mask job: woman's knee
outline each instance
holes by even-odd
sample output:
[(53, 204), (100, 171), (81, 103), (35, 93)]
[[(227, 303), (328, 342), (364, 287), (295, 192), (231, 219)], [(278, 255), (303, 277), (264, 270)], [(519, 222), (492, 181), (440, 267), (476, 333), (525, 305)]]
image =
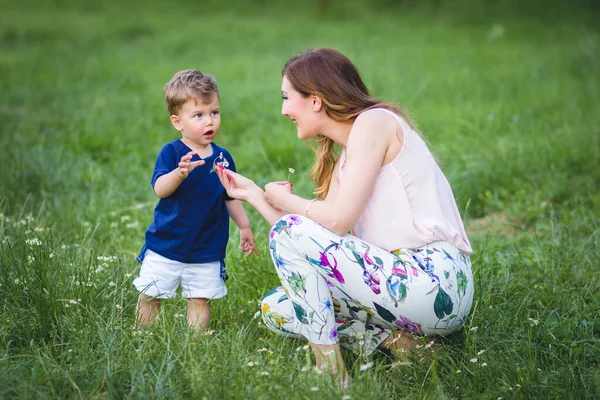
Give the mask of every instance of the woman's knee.
[(279, 286), (265, 295), (261, 302), (260, 307), (261, 316), (264, 324), (272, 331), (276, 333), (285, 334), (291, 333), (289, 329), (286, 329), (286, 325), (290, 323), (293, 319), (293, 315), (289, 315), (291, 310), (286, 309), (290, 308), (287, 294), (282, 286)]
[(306, 218), (300, 215), (296, 214), (287, 214), (280, 218), (271, 228), (269, 236), (271, 240), (274, 238), (279, 236), (282, 232), (291, 233), (291, 229), (296, 230), (301, 227), (301, 225), (305, 223)]

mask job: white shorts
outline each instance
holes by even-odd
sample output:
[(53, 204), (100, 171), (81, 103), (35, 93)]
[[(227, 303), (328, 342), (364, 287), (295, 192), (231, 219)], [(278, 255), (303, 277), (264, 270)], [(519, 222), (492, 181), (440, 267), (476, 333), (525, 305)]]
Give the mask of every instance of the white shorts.
[(221, 262), (217, 261), (206, 263), (184, 263), (168, 259), (150, 250), (146, 250), (145, 256), (142, 263), (139, 276), (132, 282), (138, 291), (152, 297), (159, 298), (175, 298), (177, 288), (181, 285), (183, 298), (199, 298), (214, 299), (224, 297), (227, 293), (227, 289), (221, 275)]

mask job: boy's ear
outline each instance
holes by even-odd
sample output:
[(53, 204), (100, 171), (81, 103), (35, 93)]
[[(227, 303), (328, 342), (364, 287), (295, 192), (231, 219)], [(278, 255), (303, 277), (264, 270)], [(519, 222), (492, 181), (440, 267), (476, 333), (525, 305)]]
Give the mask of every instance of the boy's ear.
[(176, 115), (171, 115), (170, 118), (172, 124), (176, 130), (181, 131), (182, 129), (181, 123), (179, 117)]
[(313, 111), (318, 112), (321, 110), (322, 106), (322, 100), (319, 96), (313, 95), (312, 98), (312, 107)]

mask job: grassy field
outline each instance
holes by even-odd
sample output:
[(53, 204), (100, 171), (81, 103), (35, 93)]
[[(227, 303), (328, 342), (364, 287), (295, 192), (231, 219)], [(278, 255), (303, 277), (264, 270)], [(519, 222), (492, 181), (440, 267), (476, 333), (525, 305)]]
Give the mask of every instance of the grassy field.
[[(581, 1), (569, 8), (558, 4), (516, 6), (512, 1), (374, 1), (284, 2), (252, 1), (225, 6), (217, 2), (140, 2), (0, 1), (0, 398), (112, 398), (387, 399), (392, 398), (575, 399), (600, 397), (600, 92), (600, 35), (597, 6)], [(286, 179), (288, 166), (297, 169), (293, 179), (296, 192), (309, 198), (313, 189), (307, 177), (313, 156), (288, 119), (280, 116), (280, 70), (290, 55), (318, 46), (334, 47), (352, 58), (375, 96), (404, 105), (425, 136), (453, 186), (474, 247), (475, 301), (468, 325), (434, 353), (399, 364), (380, 354), (367, 358), (345, 353), (354, 381), (347, 394), (336, 390), (327, 377), (304, 371), (312, 361), (300, 342), (276, 338), (254, 318), (260, 297), (279, 283), (266, 251), (268, 226), (247, 207), (263, 256), (245, 260), (237, 251), (237, 233), (234, 229), (227, 257), (230, 295), (214, 303), (211, 331), (198, 337), (186, 329), (183, 299), (166, 302), (158, 323), (145, 330), (133, 329), (136, 293), (131, 283), (139, 268), (135, 260), (156, 201), (149, 183), (156, 155), (162, 144), (178, 136), (169, 123), (161, 87), (178, 69), (195, 68), (215, 74), (220, 84), (223, 124), (216, 142), (232, 151), (239, 170), (260, 184)]]

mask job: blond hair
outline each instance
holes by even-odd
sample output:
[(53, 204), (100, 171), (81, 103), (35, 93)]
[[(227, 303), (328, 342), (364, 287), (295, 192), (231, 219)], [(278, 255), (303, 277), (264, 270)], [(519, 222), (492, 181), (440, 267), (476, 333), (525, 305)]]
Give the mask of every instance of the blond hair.
[[(288, 60), (282, 71), (282, 75), (288, 79), (296, 91), (305, 97), (312, 95), (319, 96), (323, 101), (325, 111), (328, 116), (338, 122), (353, 122), (360, 113), (373, 108), (382, 108), (387, 109), (401, 116), (414, 129), (405, 112), (398, 106), (383, 102), (371, 96), (358, 71), (351, 61), (341, 53), (335, 50), (326, 48), (320, 48), (297, 55)], [(335, 163), (339, 154), (339, 147), (329, 138), (323, 135), (317, 135), (315, 139), (316, 143), (316, 148), (309, 143), (309, 145), (316, 155), (316, 161), (311, 170), (311, 179), (316, 185), (315, 193), (318, 199), (324, 199), (328, 193)]]
[(204, 74), (197, 70), (183, 70), (176, 73), (167, 83), (164, 88), (165, 101), (170, 115), (174, 115), (178, 113), (182, 105), (188, 101), (194, 99), (198, 99), (204, 102), (210, 102), (215, 95), (219, 95), (217, 83), (213, 75), (208, 74)]

